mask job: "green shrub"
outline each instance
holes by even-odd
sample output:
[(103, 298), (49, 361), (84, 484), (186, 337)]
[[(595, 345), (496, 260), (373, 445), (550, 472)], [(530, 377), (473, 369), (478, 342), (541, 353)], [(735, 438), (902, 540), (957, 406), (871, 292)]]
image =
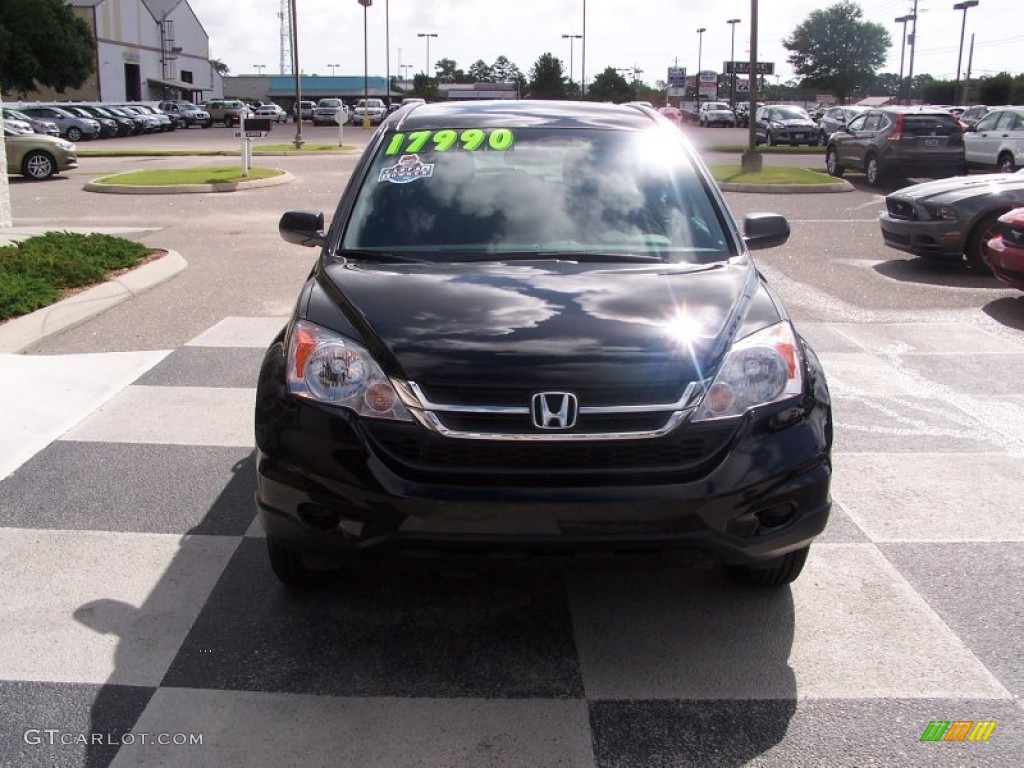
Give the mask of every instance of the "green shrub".
[(67, 232), (49, 232), (0, 249), (0, 319), (27, 313), (58, 300), (61, 289), (85, 286), (101, 282), (105, 279), (108, 271), (133, 266), (151, 251), (148, 247), (125, 239), (102, 234), (82, 234)]
[(26, 314), (53, 303), (59, 298), (59, 291), (41, 278), (14, 273), (0, 272), (0, 319)]

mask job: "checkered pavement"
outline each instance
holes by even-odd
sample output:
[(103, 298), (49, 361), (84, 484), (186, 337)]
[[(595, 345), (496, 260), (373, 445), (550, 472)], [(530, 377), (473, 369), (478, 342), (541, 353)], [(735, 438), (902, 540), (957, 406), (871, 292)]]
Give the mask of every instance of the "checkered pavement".
[[(712, 569), (509, 569), (469, 573), (435, 566), (358, 574), (322, 595), (287, 594), (271, 574), (254, 514), (253, 388), (263, 349), (285, 319), (229, 317), (175, 351), (110, 355), (106, 381), (90, 382), (90, 398), (51, 397), (52, 435), (9, 432), (6, 464), (0, 460), (0, 694), (2, 766), (637, 766), (781, 766), (1020, 765), (1024, 747), (1024, 514), (1024, 347), (965, 324), (806, 324), (801, 326), (825, 364), (835, 400), (834, 516), (793, 587), (764, 593), (733, 586)], [(920, 742), (932, 720), (996, 720), (998, 725), (985, 743)], [(54, 378), (41, 376), (37, 386), (78, 387), (74, 359)], [(30, 399), (10, 393), (4, 408), (29, 409)]]

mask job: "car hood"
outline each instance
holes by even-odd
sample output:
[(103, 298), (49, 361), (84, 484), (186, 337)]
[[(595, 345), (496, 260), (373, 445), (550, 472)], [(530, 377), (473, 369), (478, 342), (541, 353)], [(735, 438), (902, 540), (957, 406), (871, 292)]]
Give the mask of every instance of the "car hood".
[(788, 128), (810, 128), (815, 127), (815, 123), (808, 119), (797, 118), (797, 119), (774, 120), (772, 122), (783, 125)]
[(892, 196), (912, 200), (919, 203), (936, 201), (949, 202), (976, 196), (1012, 192), (1024, 193), (1024, 173), (1004, 174), (993, 173), (979, 175), (961, 176), (927, 182), (911, 186), (895, 192)]
[(682, 383), (705, 378), (714, 368), (740, 326), (759, 283), (750, 261), (742, 257), (712, 265), (619, 265), (542, 262), (502, 264), (416, 265), (336, 264), (321, 269), (307, 312), (308, 320), (358, 336), (390, 375), (423, 383), (451, 385), (482, 380), (510, 384), (526, 380), (535, 387), (563, 388), (597, 380), (609, 384)]

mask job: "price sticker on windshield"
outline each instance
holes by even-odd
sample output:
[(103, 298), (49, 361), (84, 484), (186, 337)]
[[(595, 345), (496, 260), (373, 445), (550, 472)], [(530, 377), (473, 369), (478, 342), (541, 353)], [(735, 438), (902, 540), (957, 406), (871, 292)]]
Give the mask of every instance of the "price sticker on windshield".
[(445, 152), (458, 150), (471, 151), (489, 150), (498, 151), (507, 151), (514, 145), (514, 135), (510, 129), (502, 128), (487, 130), (473, 128), (460, 131), (449, 129), (415, 131), (407, 133), (397, 133), (392, 136), (385, 150), (385, 155), (413, 154), (426, 151)]

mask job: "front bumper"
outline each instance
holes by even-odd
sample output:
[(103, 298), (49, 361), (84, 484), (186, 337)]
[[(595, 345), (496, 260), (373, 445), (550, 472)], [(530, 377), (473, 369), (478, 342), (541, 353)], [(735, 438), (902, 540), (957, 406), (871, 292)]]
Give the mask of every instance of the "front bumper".
[(878, 218), (884, 242), (887, 246), (921, 257), (954, 260), (959, 260), (963, 258), (965, 243), (963, 229), (958, 221), (942, 220), (911, 220), (893, 217), (888, 213), (884, 213)]
[[(810, 375), (820, 381), (802, 401), (764, 408), (743, 418), (730, 435), (684, 471), (617, 472), (598, 469), (574, 470), (575, 465), (556, 462), (542, 478), (535, 469), (482, 472), (476, 468), (412, 466), (381, 449), (367, 426), (349, 412), (288, 395), (282, 384), (283, 349), (276, 343), (267, 354), (257, 395), (256, 420), (259, 517), (265, 529), (280, 545), (307, 556), (332, 560), (368, 557), (394, 550), (472, 551), (476, 554), (506, 552), (534, 554), (677, 550), (704, 554), (729, 563), (758, 563), (806, 546), (824, 529), (830, 510), (831, 413), (820, 369)], [(410, 440), (421, 426), (408, 424)]]

